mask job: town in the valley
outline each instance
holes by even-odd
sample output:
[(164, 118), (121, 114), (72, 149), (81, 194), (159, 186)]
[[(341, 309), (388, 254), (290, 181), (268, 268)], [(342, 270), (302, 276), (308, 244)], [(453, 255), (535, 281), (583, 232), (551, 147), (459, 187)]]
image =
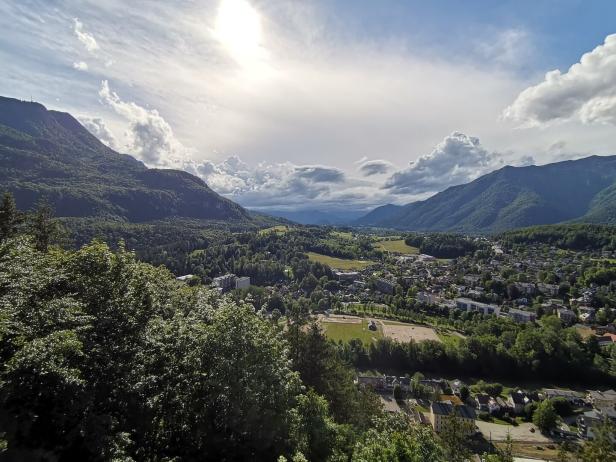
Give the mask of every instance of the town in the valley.
[(209, 284), (223, 295), (252, 302), (261, 315), (280, 323), (300, 315), (316, 324), (356, 371), (356, 386), (377, 393), (386, 413), (403, 413), (413, 421), (441, 434), (446, 419), (458, 419), (476, 452), (509, 444), (519, 458), (554, 460), (563, 447), (571, 451), (593, 439), (605, 421), (616, 423), (616, 392), (604, 379), (616, 371), (616, 252), (608, 245), (581, 246), (518, 232), (506, 233), (498, 237), (430, 234), (396, 234), (384, 232), (279, 226), (257, 233), (247, 247), (253, 250), (249, 255), (266, 266), (281, 267), (277, 276), (259, 280), (257, 267), (235, 263), (237, 274), (188, 274), (177, 278), (188, 283)]

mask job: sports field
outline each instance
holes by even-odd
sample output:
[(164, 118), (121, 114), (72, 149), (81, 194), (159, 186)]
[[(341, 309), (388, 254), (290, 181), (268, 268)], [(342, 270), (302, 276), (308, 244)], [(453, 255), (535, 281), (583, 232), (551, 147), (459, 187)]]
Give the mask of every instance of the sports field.
[(343, 270), (361, 270), (375, 263), (368, 260), (359, 260), (343, 259), (329, 256), (312, 252), (308, 252), (307, 254), (310, 260), (324, 264), (330, 266), (331, 268)]
[(366, 345), (383, 337), (382, 328), (378, 322), (376, 324), (377, 330), (373, 331), (368, 328), (369, 321), (363, 318), (348, 316), (336, 316), (334, 317), (320, 317), (319, 321), (325, 333), (328, 338), (337, 342), (340, 341), (347, 342), (352, 339), (359, 339)]
[(382, 326), (384, 336), (391, 338), (402, 343), (407, 343), (412, 339), (418, 342), (425, 340), (434, 340), (439, 342), (441, 341), (435, 330), (433, 328), (414, 324), (400, 323), (389, 321), (381, 321), (380, 323)]
[(419, 254), (419, 248), (408, 246), (401, 238), (400, 240), (385, 240), (379, 241), (375, 243), (375, 247), (380, 250), (394, 253), (405, 254)]

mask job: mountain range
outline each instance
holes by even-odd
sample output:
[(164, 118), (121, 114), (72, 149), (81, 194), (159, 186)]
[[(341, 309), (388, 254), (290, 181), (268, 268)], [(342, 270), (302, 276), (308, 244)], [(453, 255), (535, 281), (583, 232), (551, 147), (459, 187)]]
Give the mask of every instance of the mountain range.
[(29, 209), (43, 196), (53, 205), (57, 215), (63, 217), (103, 217), (138, 222), (167, 219), (173, 217), (237, 222), (252, 220), (252, 215), (242, 207), (211, 190), (204, 181), (184, 171), (165, 169), (151, 169), (131, 156), (119, 153), (106, 146), (90, 133), (70, 114), (46, 109), (42, 104), (0, 97), (0, 189), (13, 192), (19, 209)]
[(419, 231), (494, 232), (529, 226), (567, 222), (616, 223), (616, 156), (592, 156), (586, 158), (548, 164), (543, 166), (505, 167), (482, 176), (470, 183), (451, 187), (427, 199), (400, 206), (390, 204), (377, 208), (356, 221), (355, 225)]

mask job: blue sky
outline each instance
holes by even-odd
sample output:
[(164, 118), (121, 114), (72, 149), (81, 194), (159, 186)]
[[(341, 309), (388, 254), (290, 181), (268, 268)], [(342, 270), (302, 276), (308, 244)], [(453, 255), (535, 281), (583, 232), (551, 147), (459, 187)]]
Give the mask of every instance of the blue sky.
[(130, 153), (153, 167), (179, 167), (202, 177), (216, 190), (252, 208), (282, 208), (365, 209), (388, 202), (403, 203), (422, 198), (502, 166), (536, 164), (591, 155), (616, 154), (616, 35), (616, 2), (560, 0), (496, 1), (189, 0), (170, 2), (104, 0), (10, 0), (0, 4), (0, 94), (39, 101), (51, 108), (71, 112), (93, 133), (118, 151)]

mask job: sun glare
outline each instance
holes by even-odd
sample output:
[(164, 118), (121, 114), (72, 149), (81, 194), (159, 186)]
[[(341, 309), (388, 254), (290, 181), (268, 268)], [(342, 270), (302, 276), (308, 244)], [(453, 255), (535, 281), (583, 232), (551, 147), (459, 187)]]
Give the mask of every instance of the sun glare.
[(215, 27), (214, 34), (217, 39), (239, 63), (246, 64), (256, 61), (262, 53), (261, 44), (261, 19), (256, 9), (245, 0), (222, 0), (219, 7)]

